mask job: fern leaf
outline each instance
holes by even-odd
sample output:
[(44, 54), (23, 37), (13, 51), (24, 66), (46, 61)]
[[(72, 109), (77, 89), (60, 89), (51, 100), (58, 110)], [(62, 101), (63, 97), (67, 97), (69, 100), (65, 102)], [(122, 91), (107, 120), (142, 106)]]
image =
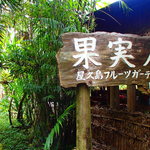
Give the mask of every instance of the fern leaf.
[(64, 121), (68, 116), (69, 115), (71, 110), (74, 108), (75, 108), (75, 103), (73, 104), (68, 107), (67, 108), (63, 113), (63, 114), (58, 117), (60, 118), (58, 118), (56, 123), (54, 127), (52, 129), (46, 140), (46, 142), (44, 146), (44, 150), (50, 150), (51, 145), (52, 146), (54, 139), (54, 137), (59, 135), (60, 131), (60, 127), (64, 126), (62, 125)]

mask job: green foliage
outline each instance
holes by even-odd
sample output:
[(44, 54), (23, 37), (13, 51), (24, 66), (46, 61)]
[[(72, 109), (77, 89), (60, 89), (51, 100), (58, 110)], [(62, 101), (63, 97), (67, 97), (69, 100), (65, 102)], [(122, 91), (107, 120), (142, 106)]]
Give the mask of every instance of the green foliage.
[(58, 118), (56, 123), (53, 128), (52, 128), (50, 133), (46, 140), (45, 147), (44, 145), (44, 150), (49, 150), (51, 147), (53, 143), (55, 136), (59, 136), (60, 132), (60, 128), (64, 126), (63, 125), (64, 122), (67, 118), (70, 113), (70, 111), (72, 111), (74, 107), (75, 109), (75, 103), (66, 108), (64, 112), (63, 111), (63, 115), (62, 113)]
[[(18, 11), (15, 13), (10, 11), (2, 15), (3, 19), (9, 22), (9, 26), (6, 22), (5, 27), (6, 28), (10, 29), (5, 32), (5, 35), (2, 40), (1, 60), (3, 69), (9, 68), (9, 76), (11, 80), (6, 79), (6, 81), (11, 81), (5, 86), (8, 92), (7, 98), (8, 99), (4, 101), (7, 102), (7, 109), (10, 104), (9, 99), (12, 99), (11, 110), (11, 116), (14, 112), (17, 119), (19, 108), (21, 108), (21, 119), (26, 120), (26, 126), (28, 122), (33, 125), (35, 138), (44, 139), (43, 135), (45, 134), (43, 129), (48, 128), (51, 124), (53, 125), (57, 117), (61, 114), (71, 101), (71, 100), (67, 102), (66, 97), (67, 93), (69, 94), (68, 99), (71, 99), (73, 95), (68, 89), (63, 91), (59, 84), (57, 69), (56, 54), (58, 50), (62, 47), (61, 35), (66, 32), (74, 31), (86, 31), (84, 26), (82, 25), (84, 21), (82, 17), (78, 17), (78, 13), (74, 10), (78, 8), (72, 0), (61, 3), (60, 1), (50, 1), (40, 0), (32, 2), (31, 4), (29, 0), (22, 4), (22, 12)], [(37, 119), (35, 124), (35, 118), (37, 118), (35, 108), (39, 111), (43, 112), (44, 117), (38, 115), (40, 118)], [(25, 92), (26, 94), (25, 100), (21, 101)], [(46, 120), (39, 121), (42, 117)], [(55, 129), (59, 128), (58, 124)], [(47, 122), (48, 119), (52, 122)], [(61, 94), (62, 90), (63, 92), (62, 97)], [(54, 106), (51, 105), (53, 102)], [(58, 120), (59, 122), (62, 120)]]
[(1, 22), (0, 25), (0, 43), (1, 41), (1, 40), (4, 35), (4, 30), (5, 32), (4, 26)]
[(128, 6), (123, 0), (120, 0), (122, 1), (118, 1), (120, 2), (120, 6), (123, 10), (125, 12), (134, 11), (129, 7)]
[(8, 96), (3, 97), (5, 98), (0, 99), (0, 113), (7, 113), (8, 112), (9, 102)]
[(9, 7), (11, 9), (18, 9), (19, 7), (19, 0), (1, 0), (0, 3), (0, 9), (7, 7)]
[(28, 149), (29, 142), (28, 141), (28, 133), (27, 135), (25, 131), (22, 131), (18, 129), (12, 128), (14, 129), (10, 128), (6, 113), (0, 113), (0, 144), (3, 148), (5, 150), (10, 150), (14, 149), (15, 150)]
[[(0, 0), (0, 14), (3, 14), (3, 10), (5, 10), (9, 9), (13, 11), (14, 10), (18, 10), (16, 9), (20, 10), (21, 8), (20, 4), (20, 0)], [(7, 22), (4, 23), (4, 21), (0, 15), (0, 42), (1, 42), (4, 35), (5, 30), (6, 32), (5, 25), (3, 25)]]

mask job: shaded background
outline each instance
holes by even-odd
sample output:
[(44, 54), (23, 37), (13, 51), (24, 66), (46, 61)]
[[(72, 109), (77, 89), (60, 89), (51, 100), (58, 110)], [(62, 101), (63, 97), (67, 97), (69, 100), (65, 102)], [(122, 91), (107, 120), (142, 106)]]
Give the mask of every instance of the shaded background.
[(116, 2), (112, 4), (108, 7), (101, 10), (99, 10), (94, 13), (96, 20), (96, 24), (95, 31), (101, 31), (114, 32), (125, 33), (142, 34), (146, 32), (150, 29), (150, 0), (124, 0), (124, 1), (130, 9), (126, 9), (121, 6), (120, 2)]

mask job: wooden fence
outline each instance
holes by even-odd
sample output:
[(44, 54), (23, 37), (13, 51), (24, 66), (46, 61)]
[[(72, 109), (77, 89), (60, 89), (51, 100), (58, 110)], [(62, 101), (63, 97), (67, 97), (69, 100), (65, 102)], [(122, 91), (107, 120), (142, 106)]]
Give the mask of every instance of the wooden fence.
[(93, 139), (102, 144), (104, 143), (109, 146), (110, 146), (112, 150), (150, 150), (150, 114), (136, 113), (132, 113), (120, 111), (114, 111), (110, 109), (94, 107), (92, 110), (92, 129)]

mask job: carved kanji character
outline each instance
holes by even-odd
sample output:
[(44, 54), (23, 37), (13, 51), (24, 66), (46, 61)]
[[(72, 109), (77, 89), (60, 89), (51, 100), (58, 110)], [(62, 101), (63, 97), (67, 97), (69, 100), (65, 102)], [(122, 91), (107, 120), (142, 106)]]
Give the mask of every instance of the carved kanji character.
[(79, 80), (85, 80), (84, 75), (84, 71), (78, 71), (77, 74), (76, 80), (78, 81)]
[[(108, 47), (111, 48), (112, 48), (114, 44), (115, 45), (119, 46), (115, 48), (115, 51), (117, 52), (113, 53), (117, 56), (110, 57), (112, 61), (113, 59), (114, 61), (114, 63), (109, 67), (115, 67), (118, 63), (120, 59), (124, 61), (129, 67), (134, 68), (135, 66), (134, 64), (130, 63), (127, 59), (127, 58), (132, 59), (133, 59), (135, 58), (131, 55), (127, 55), (127, 53), (126, 49), (131, 49), (132, 47), (132, 42), (128, 41), (123, 41), (122, 38), (118, 38), (118, 41), (113, 42), (109, 42)], [(127, 47), (124, 47), (123, 44), (127, 44)]]
[(72, 56), (77, 59), (79, 60), (72, 66), (77, 66), (84, 60), (85, 60), (85, 64), (82, 66), (87, 69), (89, 68), (89, 60), (95, 65), (97, 66), (102, 65), (102, 64), (94, 60), (92, 57), (96, 57), (100, 55), (96, 53), (93, 53), (94, 49), (95, 51), (96, 43), (96, 39), (92, 37), (87, 37), (89, 38), (81, 38), (79, 39), (75, 38), (74, 40), (75, 50), (79, 52), (83, 52), (83, 53), (75, 55)]
[(103, 79), (103, 75), (101, 71), (99, 70), (96, 71), (95, 79)]

